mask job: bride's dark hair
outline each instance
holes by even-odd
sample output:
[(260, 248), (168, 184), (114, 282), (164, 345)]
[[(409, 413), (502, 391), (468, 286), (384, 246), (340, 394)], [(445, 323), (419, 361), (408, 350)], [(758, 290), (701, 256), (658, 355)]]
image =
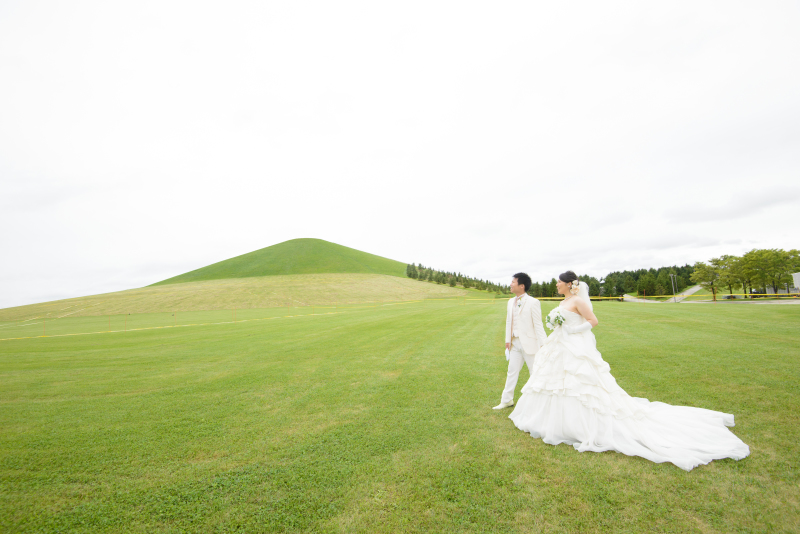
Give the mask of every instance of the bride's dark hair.
[(559, 279), (563, 282), (568, 283), (570, 283), (576, 280), (578, 280), (578, 277), (573, 271), (569, 270), (559, 275)]

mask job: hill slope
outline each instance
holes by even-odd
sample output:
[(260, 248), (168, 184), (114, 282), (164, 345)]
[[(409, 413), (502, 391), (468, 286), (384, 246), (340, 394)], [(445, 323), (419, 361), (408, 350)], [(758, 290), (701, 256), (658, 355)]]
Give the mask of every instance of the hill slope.
[[(335, 273), (329, 274), (268, 276), (169, 284), (9, 308), (0, 309), (0, 321), (26, 320), (43, 317), (49, 319), (104, 315), (229, 309), (268, 308), (286, 306), (322, 306), (336, 304), (354, 304), (379, 301), (396, 301), (461, 297), (472, 293), (462, 289), (387, 275)], [(482, 293), (481, 298), (494, 298), (493, 294)]]
[(278, 275), (315, 274), (322, 273), (357, 273), (380, 274), (401, 277), (405, 277), (406, 264), (319, 239), (304, 238), (287, 241), (200, 268), (156, 283), (151, 286), (234, 278), (244, 278)]

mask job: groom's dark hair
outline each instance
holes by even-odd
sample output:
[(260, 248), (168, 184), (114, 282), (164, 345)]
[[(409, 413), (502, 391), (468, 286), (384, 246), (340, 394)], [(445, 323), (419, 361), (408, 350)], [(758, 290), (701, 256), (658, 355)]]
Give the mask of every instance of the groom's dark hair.
[(532, 281), (528, 274), (522, 272), (512, 275), (517, 281), (517, 283), (524, 286), (526, 294), (530, 290), (532, 283)]

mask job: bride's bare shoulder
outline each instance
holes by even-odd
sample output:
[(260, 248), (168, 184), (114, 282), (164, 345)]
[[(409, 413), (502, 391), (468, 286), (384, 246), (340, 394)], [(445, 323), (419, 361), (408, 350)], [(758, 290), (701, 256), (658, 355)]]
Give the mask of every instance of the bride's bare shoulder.
[(562, 301), (562, 303), (558, 306), (563, 310), (568, 311), (574, 313), (579, 313), (579, 311), (576, 306), (575, 303), (571, 302), (566, 302), (566, 303)]

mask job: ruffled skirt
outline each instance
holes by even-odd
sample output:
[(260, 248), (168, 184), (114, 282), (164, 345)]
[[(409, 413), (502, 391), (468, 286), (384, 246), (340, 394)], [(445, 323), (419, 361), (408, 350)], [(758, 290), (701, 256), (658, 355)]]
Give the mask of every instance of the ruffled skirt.
[(596, 349), (595, 338), (591, 332), (568, 335), (557, 329), (535, 356), (531, 377), (522, 390), (522, 395), (509, 417), (518, 428), (549, 444), (568, 443), (579, 451), (615, 451), (628, 455), (642, 457), (657, 463), (670, 462), (685, 470), (723, 458), (741, 459), (749, 455), (749, 447), (726, 427), (734, 426), (734, 415), (699, 408), (676, 406), (629, 396), (615, 381), (607, 364)]

